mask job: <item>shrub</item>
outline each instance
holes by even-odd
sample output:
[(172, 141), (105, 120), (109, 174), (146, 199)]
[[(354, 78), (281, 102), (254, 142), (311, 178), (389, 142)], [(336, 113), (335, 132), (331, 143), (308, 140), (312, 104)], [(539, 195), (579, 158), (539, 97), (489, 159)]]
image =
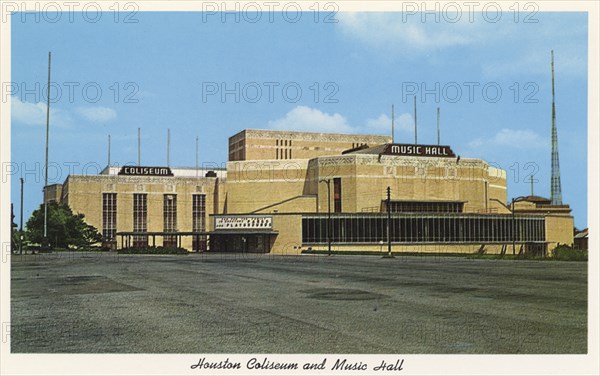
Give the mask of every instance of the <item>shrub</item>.
[(123, 254), (187, 254), (189, 253), (186, 249), (178, 247), (152, 247), (136, 248), (130, 247), (132, 248), (126, 248), (118, 250), (118, 253)]
[(565, 245), (558, 245), (552, 252), (552, 257), (554, 260), (565, 261), (588, 261), (588, 250), (583, 250), (575, 249), (569, 246)]

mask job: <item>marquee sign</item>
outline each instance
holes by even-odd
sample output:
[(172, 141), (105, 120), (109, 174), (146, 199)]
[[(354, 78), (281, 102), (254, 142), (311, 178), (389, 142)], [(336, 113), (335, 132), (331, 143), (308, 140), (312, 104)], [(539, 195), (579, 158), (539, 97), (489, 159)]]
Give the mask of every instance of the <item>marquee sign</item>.
[(272, 229), (272, 217), (268, 216), (241, 216), (237, 217), (235, 216), (229, 217), (215, 217), (215, 230), (252, 229)]
[(172, 170), (168, 167), (158, 167), (136, 166), (123, 166), (117, 175), (140, 176), (173, 176)]
[(388, 144), (382, 154), (385, 155), (416, 156), (433, 157), (456, 157), (450, 146), (432, 145), (399, 144)]

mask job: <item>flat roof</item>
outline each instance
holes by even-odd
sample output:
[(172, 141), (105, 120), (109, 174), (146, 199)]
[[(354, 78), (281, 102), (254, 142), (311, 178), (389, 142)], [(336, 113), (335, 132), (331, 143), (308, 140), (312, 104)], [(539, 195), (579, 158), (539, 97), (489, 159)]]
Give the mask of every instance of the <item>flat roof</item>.
[(340, 136), (349, 137), (347, 136), (356, 137), (378, 137), (387, 139), (391, 140), (391, 136), (388, 135), (372, 134), (342, 133), (325, 132), (311, 131), (299, 131), (287, 130), (265, 129), (261, 129), (247, 128), (240, 131), (229, 137), (230, 138), (234, 137), (245, 132), (252, 133), (264, 132), (278, 134), (293, 134), (300, 135), (304, 134), (309, 135), (329, 135)]

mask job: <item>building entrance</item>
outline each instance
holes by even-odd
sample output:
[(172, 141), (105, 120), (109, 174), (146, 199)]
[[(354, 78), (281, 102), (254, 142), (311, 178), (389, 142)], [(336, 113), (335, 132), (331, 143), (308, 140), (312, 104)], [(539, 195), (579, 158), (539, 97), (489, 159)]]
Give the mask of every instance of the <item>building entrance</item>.
[(274, 240), (274, 235), (270, 234), (252, 234), (243, 233), (239, 234), (211, 234), (211, 251), (220, 252), (252, 253), (269, 253)]

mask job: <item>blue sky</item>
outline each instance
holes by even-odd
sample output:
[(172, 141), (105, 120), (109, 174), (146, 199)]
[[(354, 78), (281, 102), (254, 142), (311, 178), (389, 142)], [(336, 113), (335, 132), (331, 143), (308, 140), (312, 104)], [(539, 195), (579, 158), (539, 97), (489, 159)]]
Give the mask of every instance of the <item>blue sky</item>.
[[(255, 23), (248, 22), (254, 13), (236, 22), (234, 16), (204, 15), (200, 13), (136, 13), (137, 23), (114, 22), (111, 14), (104, 14), (100, 22), (88, 23), (79, 15), (52, 23), (19, 14), (12, 17), (12, 159), (26, 179), (25, 218), (40, 204), (43, 180), (40, 174), (44, 162), (45, 96), (48, 51), (52, 51), (52, 96), (62, 93), (51, 105), (50, 162), (61, 169), (50, 168), (50, 183), (62, 183), (70, 170), (76, 173), (93, 172), (107, 164), (107, 135), (112, 135), (111, 161), (120, 165), (137, 160), (137, 127), (142, 129), (142, 165), (165, 165), (167, 128), (171, 129), (171, 166), (195, 166), (195, 138), (199, 136), (200, 162), (222, 165), (227, 161), (227, 138), (245, 128), (264, 128), (382, 134), (390, 134), (391, 104), (396, 106), (396, 142), (412, 142), (412, 94), (416, 92), (418, 104), (419, 143), (436, 143), (436, 108), (440, 106), (442, 142), (464, 157), (478, 157), (508, 171), (508, 197), (530, 194), (529, 175), (535, 173), (535, 194), (549, 198), (551, 109), (550, 51), (554, 49), (555, 59), (557, 117), (563, 200), (572, 206), (576, 227), (587, 227), (587, 50), (588, 18), (586, 13), (536, 13), (534, 23), (517, 22), (507, 13), (496, 23), (488, 22), (476, 13), (472, 23), (464, 19), (456, 23), (417, 16), (405, 17), (400, 13), (337, 13), (334, 23), (314, 22), (313, 13), (305, 13), (293, 24), (276, 12), (271, 23), (267, 16)], [(18, 211), (19, 179), (12, 179), (12, 197)]]

